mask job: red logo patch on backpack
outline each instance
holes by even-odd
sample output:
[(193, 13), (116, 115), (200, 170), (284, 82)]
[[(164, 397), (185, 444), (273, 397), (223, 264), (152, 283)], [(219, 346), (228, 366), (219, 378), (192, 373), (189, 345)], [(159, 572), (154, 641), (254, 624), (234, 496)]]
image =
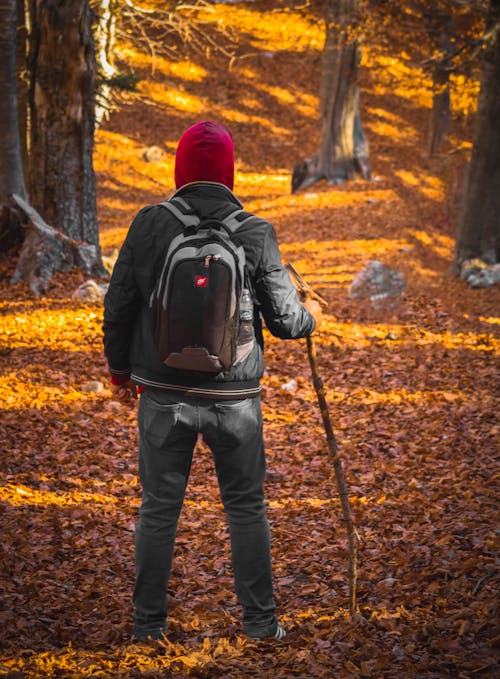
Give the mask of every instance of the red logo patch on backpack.
[(208, 281), (208, 277), (199, 275), (195, 277), (195, 287), (201, 288), (202, 287), (207, 287)]

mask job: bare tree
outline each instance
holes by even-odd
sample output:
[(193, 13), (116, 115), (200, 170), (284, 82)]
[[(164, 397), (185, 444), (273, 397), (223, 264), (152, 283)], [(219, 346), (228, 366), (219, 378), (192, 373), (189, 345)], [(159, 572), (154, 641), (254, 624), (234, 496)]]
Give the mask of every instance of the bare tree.
[(485, 38), (485, 46), (481, 84), (476, 117), (474, 141), (464, 201), (459, 221), (456, 250), (456, 261), (458, 265), (473, 258), (479, 258), (490, 265), (500, 261), (500, 77), (500, 0), (490, 0), (488, 28)]
[(358, 0), (327, 0), (325, 7), (326, 37), (323, 52), (321, 87), (320, 94), (321, 138), (319, 151), (311, 158), (306, 158), (294, 167), (292, 178), (292, 193), (325, 178), (331, 184), (341, 184), (354, 178), (357, 170), (365, 178), (370, 178), (371, 174), (368, 145), (364, 134), (359, 111), (359, 90), (358, 79), (361, 50), (359, 36), (360, 17)]

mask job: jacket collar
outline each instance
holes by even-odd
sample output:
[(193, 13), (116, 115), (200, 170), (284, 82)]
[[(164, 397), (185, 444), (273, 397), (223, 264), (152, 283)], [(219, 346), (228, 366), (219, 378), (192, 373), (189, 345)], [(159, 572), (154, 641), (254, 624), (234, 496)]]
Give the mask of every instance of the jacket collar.
[(232, 190), (222, 183), (206, 181), (196, 181), (185, 184), (175, 192), (171, 197), (180, 196), (187, 194), (191, 194), (201, 198), (202, 197), (209, 197), (218, 198), (224, 200), (229, 200), (243, 209), (243, 205), (235, 195)]

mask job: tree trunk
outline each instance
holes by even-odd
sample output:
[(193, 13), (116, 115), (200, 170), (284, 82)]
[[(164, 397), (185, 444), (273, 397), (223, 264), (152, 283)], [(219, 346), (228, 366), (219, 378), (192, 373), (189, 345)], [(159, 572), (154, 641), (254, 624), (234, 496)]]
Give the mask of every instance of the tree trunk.
[(93, 0), (92, 7), (97, 17), (95, 24), (94, 33), (96, 52), (97, 75), (98, 83), (96, 110), (96, 121), (98, 125), (108, 116), (111, 105), (111, 88), (108, 81), (116, 75), (116, 70), (114, 62), (114, 55), (118, 4), (118, 0)]
[(114, 61), (114, 54), (116, 27), (116, 17), (118, 6), (117, 0), (98, 0), (94, 4), (98, 20), (95, 27), (96, 59), (98, 67), (103, 73), (105, 77), (112, 77), (116, 72)]
[(436, 61), (433, 72), (433, 95), (429, 139), (429, 156), (431, 157), (437, 154), (448, 131), (451, 119), (450, 96), (450, 90), (449, 81), (450, 71), (447, 64), (452, 50), (451, 35), (451, 16), (439, 16), (439, 40), (440, 58)]
[[(34, 59), (31, 86), (30, 196), (34, 206), (47, 222), (72, 239), (98, 245), (95, 181), (92, 159), (94, 137), (95, 59), (91, 23), (91, 15), (88, 0), (38, 0), (33, 27)], [(70, 268), (74, 262), (69, 261), (66, 268)]]
[(26, 179), (29, 175), (29, 152), (28, 148), (29, 128), (29, 65), (28, 61), (29, 57), (29, 28), (28, 24), (29, 16), (29, 12), (24, 0), (17, 0), (17, 23), (16, 52), (17, 92), (18, 114), (19, 136), (23, 169), (23, 174)]
[(0, 248), (5, 251), (22, 240), (22, 231), (15, 218), (7, 207), (9, 194), (16, 192), (25, 198), (26, 194), (23, 173), (21, 150), (19, 139), (18, 114), (16, 83), (16, 43), (17, 11), (16, 0), (4, 0), (0, 5), (0, 34), (2, 38), (0, 42), (0, 90), (2, 94), (3, 104), (0, 108)]
[(353, 179), (357, 170), (366, 178), (370, 178), (371, 174), (368, 147), (363, 131), (359, 109), (359, 92), (358, 79), (361, 51), (356, 33), (356, 24), (358, 20), (358, 0), (329, 0), (326, 5), (326, 37), (323, 51), (322, 74), (320, 95), (321, 137), (320, 149), (314, 157), (306, 159), (294, 167), (292, 179), (292, 193), (325, 177), (330, 184), (341, 184)]
[(465, 261), (478, 257), (488, 264), (494, 264), (500, 261), (500, 95), (500, 0), (490, 0), (489, 24), (475, 127), (475, 135), (464, 201), (459, 222), (456, 251), (456, 262), (459, 266)]

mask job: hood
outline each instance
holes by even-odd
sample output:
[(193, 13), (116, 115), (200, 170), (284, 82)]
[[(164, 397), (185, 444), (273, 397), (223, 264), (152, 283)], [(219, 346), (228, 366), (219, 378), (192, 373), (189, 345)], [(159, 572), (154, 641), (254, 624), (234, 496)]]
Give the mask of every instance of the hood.
[(188, 128), (180, 138), (175, 157), (175, 179), (176, 187), (180, 188), (188, 183), (198, 181), (209, 181), (223, 184), (232, 190), (234, 183), (234, 147), (230, 132), (224, 125), (211, 121), (201, 121)]

